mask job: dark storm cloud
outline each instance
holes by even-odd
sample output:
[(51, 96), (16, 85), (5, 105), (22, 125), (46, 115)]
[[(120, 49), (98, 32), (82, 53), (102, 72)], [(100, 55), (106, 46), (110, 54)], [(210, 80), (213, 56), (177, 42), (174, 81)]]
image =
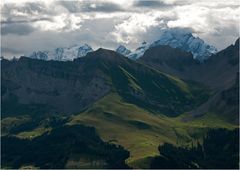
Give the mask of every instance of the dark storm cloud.
[[(104, 18), (106, 19), (100, 18), (102, 19), (86, 20), (81, 28), (81, 31), (62, 32), (50, 31), (41, 31), (40, 29), (35, 31), (30, 34), (22, 36), (23, 35), (10, 34), (2, 36), (2, 55), (6, 57), (10, 58), (14, 56), (29, 55), (34, 51), (43, 50), (52, 50), (58, 47), (68, 47), (74, 44), (81, 45), (85, 43), (89, 44), (92, 48), (97, 49), (100, 47), (115, 49), (119, 45), (117, 41), (113, 39), (107, 37), (109, 32), (111, 32), (114, 26), (115, 22), (112, 18)], [(8, 47), (14, 47), (15, 51), (10, 50)], [(104, 27), (101, 26), (104, 25)]]
[(13, 3), (7, 3), (3, 4), (1, 12), (1, 33), (3, 36), (6, 35), (11, 34), (23, 36), (23, 35), (27, 35), (39, 29), (35, 27), (34, 28), (33, 23), (40, 21), (52, 21), (53, 12), (49, 11), (46, 7), (46, 5), (42, 2), (29, 2), (21, 5)]
[(1, 26), (1, 34), (4, 35), (11, 34), (22, 35), (26, 35), (31, 33), (36, 29), (31, 26), (32, 25), (26, 24), (5, 24)]
[(83, 11), (88, 12), (107, 12), (105, 13), (112, 12), (116, 12), (123, 11), (123, 10), (119, 5), (111, 3), (102, 3), (100, 4), (96, 4), (96, 7), (91, 6), (91, 4), (87, 4), (83, 6)]
[(137, 0), (139, 1), (134, 1), (133, 6), (136, 7), (152, 8), (169, 8), (174, 7), (174, 5), (166, 4), (166, 3), (162, 1), (152, 0)]
[(15, 54), (19, 54), (24, 53), (24, 51), (19, 49), (6, 47), (1, 47), (1, 51), (4, 51), (6, 53)]
[(59, 1), (58, 3), (68, 10), (71, 13), (89, 12), (98, 12), (109, 13), (123, 11), (123, 9), (118, 5), (113, 3), (105, 2), (90, 1), (86, 2), (86, 1), (81, 2), (77, 1)]
[(3, 4), (1, 14), (2, 15), (1, 20), (1, 34), (4, 35), (13, 34), (22, 36), (24, 35), (28, 35), (38, 29), (32, 26), (32, 24), (39, 21), (52, 21), (52, 17), (53, 16), (49, 15), (43, 17), (42, 14), (50, 14), (51, 12), (47, 10), (47, 9), (44, 3), (40, 2), (31, 2), (27, 3), (22, 4), (24, 5), (20, 5), (13, 3), (7, 3)]
[(5, 19), (7, 20), (1, 21), (1, 24), (11, 24), (26, 23), (32, 23), (40, 21), (53, 21), (51, 20), (53, 19), (49, 18), (45, 17), (47, 18), (43, 18), (29, 19), (26, 18), (17, 20), (15, 19), (9, 18)]
[(37, 13), (35, 12), (39, 13), (46, 12), (45, 7), (46, 6), (42, 3), (40, 2), (36, 2), (32, 3), (34, 2), (28, 2), (30, 3), (26, 3), (22, 8), (19, 8), (21, 12), (22, 11), (30, 14)]
[(3, 4), (2, 10), (1, 13), (3, 15), (8, 16), (10, 15), (15, 16), (19, 15), (17, 13), (13, 13), (13, 11), (15, 12), (19, 12), (31, 15), (38, 14), (51, 14), (54, 12), (52, 11), (47, 9), (45, 4), (42, 2), (27, 2), (22, 5), (20, 5), (13, 3), (7, 3)]

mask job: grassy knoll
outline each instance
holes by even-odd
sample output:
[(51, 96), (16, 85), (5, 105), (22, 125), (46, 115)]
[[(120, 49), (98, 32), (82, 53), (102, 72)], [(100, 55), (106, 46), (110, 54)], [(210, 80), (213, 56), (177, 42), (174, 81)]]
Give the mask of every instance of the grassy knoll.
[(185, 122), (181, 121), (181, 117), (172, 118), (159, 114), (149, 112), (132, 104), (126, 103), (116, 94), (110, 94), (93, 105), (86, 111), (77, 115), (72, 116), (67, 124), (83, 124), (95, 127), (102, 138), (106, 141), (116, 143), (121, 145), (130, 151), (130, 157), (128, 160), (128, 164), (137, 168), (142, 166), (146, 167), (149, 159), (158, 154), (157, 146), (166, 142), (178, 145), (191, 145), (193, 140), (200, 140), (209, 128), (218, 128), (222, 127), (227, 128), (234, 128), (234, 126), (213, 116), (203, 117), (201, 119), (197, 119), (190, 122)]

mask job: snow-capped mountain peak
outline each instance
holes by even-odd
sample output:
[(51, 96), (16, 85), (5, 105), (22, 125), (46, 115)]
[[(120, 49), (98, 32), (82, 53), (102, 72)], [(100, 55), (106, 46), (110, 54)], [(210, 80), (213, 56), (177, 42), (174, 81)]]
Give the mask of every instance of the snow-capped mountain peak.
[(160, 45), (168, 45), (172, 47), (173, 48), (178, 48), (184, 51), (191, 52), (193, 55), (194, 59), (198, 59), (198, 60), (202, 61), (206, 59), (213, 54), (217, 52), (217, 49), (213, 46), (209, 45), (203, 41), (203, 40), (198, 37), (193, 36), (193, 34), (188, 30), (180, 28), (174, 28), (170, 29), (164, 30), (158, 40), (149, 45), (148, 43), (144, 42), (134, 51), (127, 56), (132, 59), (137, 59), (142, 56), (143, 56), (144, 52), (151, 47), (157, 46)]
[(34, 52), (29, 56), (30, 58), (46, 60), (54, 60), (63, 61), (72, 60), (76, 58), (85, 56), (88, 53), (93, 51), (93, 49), (87, 44), (85, 44), (81, 46), (77, 45), (75, 45), (68, 47), (61, 47), (48, 51), (40, 51)]
[(45, 51), (36, 51), (38, 52), (34, 51), (29, 57), (35, 59), (47, 60), (48, 59), (48, 55), (46, 54), (49, 52)]
[(78, 48), (78, 55), (76, 56), (81, 57), (86, 56), (86, 54), (93, 51), (93, 50), (88, 44), (84, 44), (84, 45)]
[(152, 46), (163, 45), (168, 45), (174, 48), (178, 48), (188, 52), (190, 52), (192, 53), (194, 58), (199, 60), (202, 61), (206, 59), (213, 54), (217, 52), (217, 49), (213, 46), (209, 45), (203, 41), (203, 40), (198, 37), (193, 36), (193, 34), (189, 31), (185, 29), (175, 28), (171, 29), (169, 29), (164, 31), (158, 40), (151, 44), (151, 48)]
[(137, 59), (141, 57), (142, 55), (143, 57), (144, 52), (148, 49), (150, 45), (146, 42), (144, 42), (146, 41), (142, 42), (140, 47), (139, 47), (133, 52), (132, 52), (128, 55), (126, 56), (132, 59)]
[(120, 54), (124, 55), (125, 56), (129, 56), (127, 55), (131, 53), (131, 51), (124, 46), (122, 45), (120, 45), (115, 51)]

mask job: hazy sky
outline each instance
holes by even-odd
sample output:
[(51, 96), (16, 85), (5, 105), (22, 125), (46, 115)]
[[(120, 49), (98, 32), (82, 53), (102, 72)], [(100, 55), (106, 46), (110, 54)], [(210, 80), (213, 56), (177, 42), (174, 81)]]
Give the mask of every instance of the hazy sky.
[(240, 9), (239, 0), (162, 0), (156, 1), (124, 0), (111, 0), (65, 1), (47, 0), (43, 1), (33, 0), (2, 0), (1, 7), (1, 50), (3, 56), (17, 56), (29, 53), (36, 50), (51, 49), (58, 47), (67, 47), (76, 44), (80, 44), (87, 43), (95, 49), (101, 47), (114, 49), (120, 44), (127, 46), (130, 50), (134, 49), (143, 41), (151, 42), (157, 40), (162, 30), (175, 27), (189, 28), (198, 36), (210, 44), (215, 46), (220, 50), (233, 43), (239, 35), (239, 19)]

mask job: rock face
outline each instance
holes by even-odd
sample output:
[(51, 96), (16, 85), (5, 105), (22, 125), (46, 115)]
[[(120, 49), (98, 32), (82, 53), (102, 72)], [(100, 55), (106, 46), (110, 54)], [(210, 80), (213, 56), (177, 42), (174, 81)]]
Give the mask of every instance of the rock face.
[(125, 55), (123, 56), (127, 56), (132, 52), (125, 47), (126, 46), (120, 45), (115, 51), (120, 54)]
[[(198, 101), (191, 93), (191, 87), (180, 80), (172, 78), (135, 61), (129, 59), (113, 51), (102, 49), (89, 53), (84, 57), (78, 58), (73, 61), (64, 62), (56, 61), (48, 61), (32, 59), (23, 57), (16, 61), (9, 61), (4, 59), (1, 61), (2, 65), (2, 101), (3, 105), (2, 112), (4, 114), (31, 112), (31, 108), (36, 111), (49, 113), (53, 112), (62, 113), (78, 113), (104, 96), (110, 93), (118, 93), (124, 100), (128, 102), (150, 110), (154, 110), (167, 115), (174, 116), (179, 114), (194, 107)], [(172, 97), (179, 100), (177, 103)]]
[(82, 57), (88, 55), (86, 54), (93, 51), (93, 49), (87, 44), (85, 44), (81, 46), (75, 45), (70, 47), (58, 48), (55, 49), (51, 51), (41, 51), (33, 52), (29, 57), (34, 59), (49, 60), (65, 61), (70, 60), (70, 61), (76, 58)]
[(52, 61), (36, 60), (22, 57), (17, 62), (2, 60), (2, 98), (3, 106), (2, 113), (10, 114), (15, 113), (22, 114), (25, 112), (31, 112), (31, 108), (38, 113), (38, 112), (42, 113), (46, 112), (51, 113), (77, 113), (109, 92), (110, 88), (105, 79), (95, 68), (87, 69), (88, 65), (75, 62), (66, 62)]
[(149, 48), (161, 45), (168, 45), (173, 48), (177, 48), (183, 50), (181, 51), (189, 52), (193, 54), (193, 58), (199, 60), (199, 61), (203, 61), (209, 58), (209, 57), (217, 52), (217, 49), (213, 46), (207, 44), (201, 39), (197, 37), (194, 37), (191, 32), (184, 29), (175, 28), (173, 29), (168, 29), (164, 31), (161, 35), (158, 40), (157, 40), (151, 44), (149, 44), (145, 42), (142, 43), (141, 46), (127, 56), (132, 59), (137, 59), (143, 56), (144, 52)]

